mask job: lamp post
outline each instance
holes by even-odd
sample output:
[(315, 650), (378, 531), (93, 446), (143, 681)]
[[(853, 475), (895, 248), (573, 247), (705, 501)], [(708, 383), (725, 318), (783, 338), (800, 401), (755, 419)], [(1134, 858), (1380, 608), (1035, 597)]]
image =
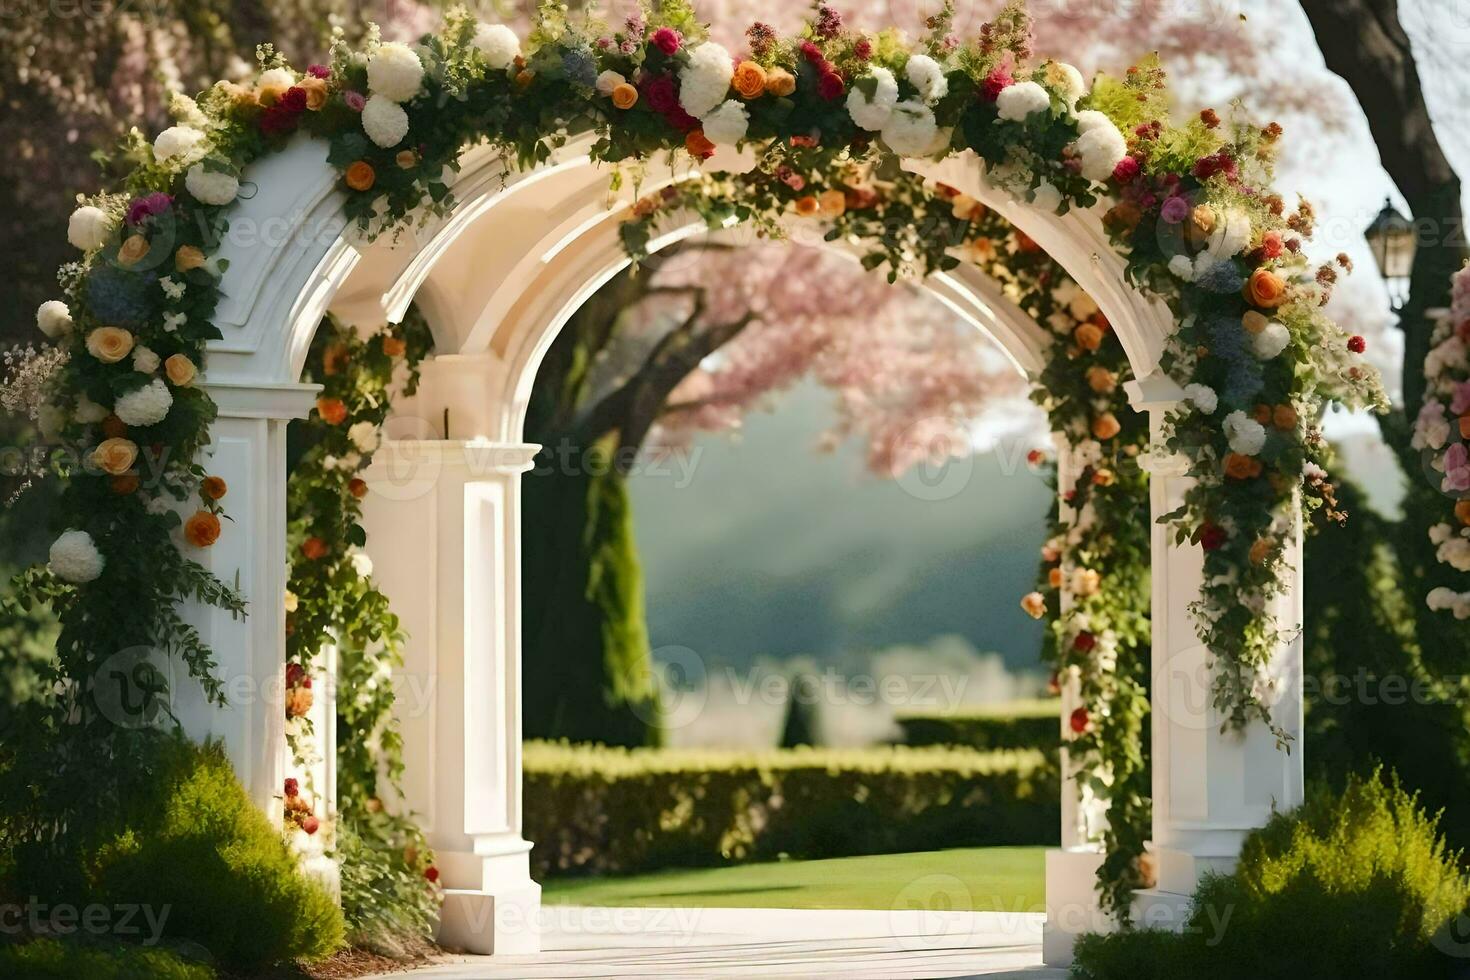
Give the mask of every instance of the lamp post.
[(1384, 206), (1364, 232), (1375, 262), (1387, 286), (1393, 311), (1397, 313), (1401, 312), (1409, 297), (1411, 275), (1417, 244), (1413, 223), (1397, 211), (1390, 199), (1385, 199)]

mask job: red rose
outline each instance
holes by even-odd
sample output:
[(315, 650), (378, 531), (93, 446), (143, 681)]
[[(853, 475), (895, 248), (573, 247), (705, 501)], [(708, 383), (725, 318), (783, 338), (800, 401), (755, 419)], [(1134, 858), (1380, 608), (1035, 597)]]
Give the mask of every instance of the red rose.
[(802, 56), (809, 62), (813, 64), (819, 64), (824, 63), (825, 59), (819, 47), (809, 40), (802, 42), (800, 49)]
[(988, 74), (981, 87), (980, 94), (985, 101), (993, 103), (997, 100), (1000, 92), (1014, 83), (1014, 79), (1006, 68), (999, 67), (994, 69)]
[(424, 870), (424, 877), (431, 883), (438, 881), (440, 873), (436, 866), (430, 865)]
[(1193, 169), (1193, 175), (1199, 180), (1204, 181), (1217, 174), (1224, 174), (1229, 177), (1234, 177), (1237, 172), (1236, 163), (1233, 157), (1225, 150), (1215, 154), (1204, 157), (1197, 161)]
[(296, 687), (301, 683), (306, 673), (305, 669), (300, 663), (287, 663), (286, 670), (286, 683), (288, 687)]
[(681, 39), (677, 32), (668, 27), (662, 27), (655, 31), (652, 37), (652, 42), (664, 55), (671, 56), (677, 52), (681, 45)]
[(1073, 643), (1074, 649), (1080, 652), (1089, 652), (1095, 648), (1096, 644), (1096, 638), (1094, 634), (1088, 631), (1081, 631), (1075, 637)]
[(366, 495), (368, 491), (368, 486), (366, 482), (360, 478), (353, 477), (349, 482), (348, 487), (349, 492), (355, 499), (363, 499)]
[(1113, 173), (1113, 179), (1119, 183), (1128, 183), (1137, 178), (1141, 170), (1139, 161), (1136, 157), (1126, 156), (1117, 164)]
[(312, 560), (316, 560), (324, 557), (328, 552), (328, 547), (325, 541), (315, 536), (306, 539), (301, 546), (301, 551), (305, 557)]
[(818, 96), (827, 101), (834, 101), (845, 94), (845, 84), (841, 76), (832, 71), (822, 75), (818, 84)]
[(1263, 257), (1268, 260), (1278, 258), (1285, 252), (1285, 244), (1280, 231), (1269, 231), (1263, 237), (1261, 252)]
[(1027, 454), (1026, 459), (1028, 463), (1033, 466), (1040, 466), (1044, 461), (1045, 455), (1041, 449), (1032, 449)]
[(1225, 544), (1228, 538), (1228, 534), (1223, 527), (1209, 522), (1201, 526), (1199, 537), (1199, 543), (1205, 551), (1217, 550)]
[(1089, 715), (1085, 707), (1078, 707), (1069, 715), (1069, 726), (1072, 732), (1079, 734), (1085, 732), (1089, 724)]
[(299, 784), (297, 779), (289, 777), (284, 780), (284, 795), (287, 797), (294, 797), (299, 795)]
[(309, 814), (302, 819), (301, 828), (306, 834), (311, 835), (315, 834), (319, 828), (320, 822), (316, 816)]
[(279, 135), (287, 133), (295, 129), (300, 115), (306, 110), (308, 95), (303, 88), (292, 86), (279, 99), (262, 113), (259, 122), (260, 130), (267, 135)]
[(641, 83), (642, 96), (649, 108), (658, 113), (666, 113), (679, 107), (676, 88), (672, 77), (665, 75), (648, 76)]
[(1354, 335), (1348, 339), (1347, 346), (1352, 353), (1362, 354), (1366, 349), (1366, 339), (1359, 335)]

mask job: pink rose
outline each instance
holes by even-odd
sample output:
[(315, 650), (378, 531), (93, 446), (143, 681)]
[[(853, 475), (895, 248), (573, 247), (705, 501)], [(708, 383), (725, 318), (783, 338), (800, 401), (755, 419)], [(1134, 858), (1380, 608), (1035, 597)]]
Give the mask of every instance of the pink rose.
[(1447, 451), (1444, 459), (1445, 475), (1443, 490), (1447, 492), (1456, 492), (1470, 490), (1470, 451), (1462, 441), (1451, 446)]
[(679, 50), (682, 40), (677, 32), (668, 27), (662, 27), (655, 31), (652, 37), (653, 44), (666, 56), (672, 56)]
[(1470, 380), (1457, 384), (1454, 390), (1451, 405), (1451, 411), (1455, 416), (1463, 415), (1470, 411)]

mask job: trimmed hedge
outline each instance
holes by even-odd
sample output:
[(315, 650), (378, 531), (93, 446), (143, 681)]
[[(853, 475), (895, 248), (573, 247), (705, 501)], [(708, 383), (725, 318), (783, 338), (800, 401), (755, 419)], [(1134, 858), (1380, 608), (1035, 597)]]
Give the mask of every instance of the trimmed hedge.
[(18, 980), (188, 980), (214, 980), (215, 972), (207, 966), (182, 960), (166, 949), (129, 946), (103, 947), (61, 942), (55, 939), (43, 938), (16, 945), (0, 946), (0, 975)]
[(911, 746), (956, 745), (985, 750), (1004, 749), (1039, 749), (1053, 754), (1060, 745), (1060, 708), (1058, 699), (1037, 699), (960, 712), (900, 716), (896, 720), (903, 732), (902, 743)]
[(525, 833), (534, 843), (532, 866), (536, 875), (630, 873), (666, 868), (726, 865), (781, 857), (818, 858), (982, 845), (1056, 843), (1059, 823), (1059, 778), (1054, 765), (1039, 751), (982, 752), (963, 748), (897, 746), (848, 750), (803, 748), (754, 752), (617, 748), (532, 741), (524, 747)]

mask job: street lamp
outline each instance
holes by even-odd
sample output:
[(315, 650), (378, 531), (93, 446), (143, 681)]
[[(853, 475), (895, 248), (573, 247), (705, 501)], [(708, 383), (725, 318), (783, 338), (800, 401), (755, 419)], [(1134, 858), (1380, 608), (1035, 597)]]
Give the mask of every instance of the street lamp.
[(1387, 286), (1394, 313), (1400, 312), (1408, 299), (1411, 274), (1417, 245), (1413, 223), (1397, 211), (1389, 199), (1385, 199), (1383, 208), (1365, 230), (1364, 234), (1378, 268)]

